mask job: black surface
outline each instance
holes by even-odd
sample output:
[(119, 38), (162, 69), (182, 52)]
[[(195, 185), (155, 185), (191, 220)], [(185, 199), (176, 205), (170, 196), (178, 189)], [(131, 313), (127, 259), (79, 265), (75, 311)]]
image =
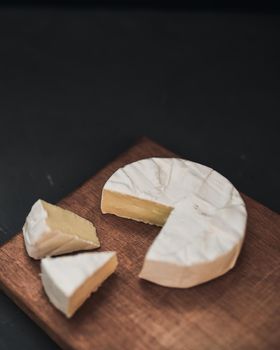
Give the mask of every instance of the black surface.
[[(257, 14), (203, 13), (140, 11), (109, 11), (93, 9), (15, 9), (1, 8), (0, 16), (0, 243), (4, 242), (20, 229), (33, 202), (39, 197), (55, 202), (73, 190), (133, 143), (139, 136), (146, 135), (186, 158), (211, 166), (226, 176), (242, 191), (276, 211), (280, 210), (279, 195), (279, 150), (280, 82), (279, 15)], [(56, 349), (54, 343), (5, 296), (0, 294), (0, 349)]]

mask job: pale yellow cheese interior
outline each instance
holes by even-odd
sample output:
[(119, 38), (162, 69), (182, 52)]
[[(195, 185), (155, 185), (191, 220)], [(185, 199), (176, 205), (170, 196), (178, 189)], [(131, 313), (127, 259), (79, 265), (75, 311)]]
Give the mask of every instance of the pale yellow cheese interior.
[(46, 220), (48, 226), (54, 231), (59, 231), (69, 235), (74, 235), (79, 237), (84, 240), (93, 242), (97, 246), (99, 246), (99, 242), (96, 234), (96, 230), (92, 223), (85, 219), (77, 215), (72, 212), (59, 207), (48, 203), (42, 200), (42, 205), (47, 212), (48, 216)]
[(118, 216), (159, 226), (163, 226), (165, 223), (173, 208), (154, 202), (147, 200), (137, 198), (133, 196), (127, 195), (122, 194), (117, 192), (107, 190), (103, 190), (102, 196), (101, 207), (102, 213), (109, 213), (114, 214)]
[(101, 284), (115, 271), (118, 263), (116, 254), (111, 259), (96, 272), (85, 281), (74, 293), (70, 298), (66, 314), (69, 319), (84, 302), (88, 298), (92, 292), (96, 291)]

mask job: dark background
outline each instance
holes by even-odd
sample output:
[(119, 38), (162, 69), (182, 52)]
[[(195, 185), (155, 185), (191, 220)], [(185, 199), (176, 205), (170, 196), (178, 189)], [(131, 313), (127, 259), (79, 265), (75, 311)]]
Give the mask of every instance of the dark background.
[[(55, 203), (90, 177), (142, 135), (150, 137), (184, 157), (213, 167), (231, 180), (237, 188), (276, 211), (280, 210), (279, 191), (279, 173), (280, 59), (280, 17), (277, 9), (267, 8), (199, 7), (163, 6), (160, 10), (155, 3), (151, 6), (137, 2), (136, 8), (123, 2), (121, 7), (109, 2), (109, 6), (101, 6), (99, 1), (95, 6), (74, 6), (72, 1), (66, 5), (32, 7), (30, 2), (28, 6), (0, 6), (0, 245), (19, 231), (33, 202), (39, 197)], [(56, 349), (54, 343), (21, 311), (1, 292), (0, 297), (0, 349)]]

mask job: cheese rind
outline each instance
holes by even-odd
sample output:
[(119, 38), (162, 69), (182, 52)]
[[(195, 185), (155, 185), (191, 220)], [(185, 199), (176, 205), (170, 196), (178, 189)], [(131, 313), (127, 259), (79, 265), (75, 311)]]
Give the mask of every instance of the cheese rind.
[[(129, 164), (117, 170), (106, 183), (103, 189), (101, 208), (103, 213), (111, 213), (116, 215), (154, 224), (159, 224), (163, 227), (147, 252), (140, 277), (161, 285), (172, 287), (185, 288), (199, 284), (224, 274), (234, 266), (241, 249), (245, 233), (247, 217), (245, 205), (239, 193), (227, 179), (212, 169), (202, 165), (182, 159), (172, 158), (148, 158)], [(158, 206), (170, 209), (165, 212), (157, 213)], [(156, 212), (150, 214), (154, 207)]]
[(65, 314), (69, 319), (76, 311), (85, 301), (89, 297), (92, 292), (96, 291), (99, 287), (116, 269), (118, 263), (117, 260), (117, 256), (115, 252), (90, 252), (73, 255), (51, 258), (48, 257), (41, 260), (41, 277), (44, 289), (49, 299), (55, 307)]
[(52, 256), (75, 251), (94, 249), (100, 247), (100, 243), (96, 234), (96, 230), (92, 223), (85, 219), (69, 211), (39, 199), (33, 206), (29, 214), (23, 227), (23, 232), (26, 249), (30, 257), (36, 259), (40, 259), (46, 256)]

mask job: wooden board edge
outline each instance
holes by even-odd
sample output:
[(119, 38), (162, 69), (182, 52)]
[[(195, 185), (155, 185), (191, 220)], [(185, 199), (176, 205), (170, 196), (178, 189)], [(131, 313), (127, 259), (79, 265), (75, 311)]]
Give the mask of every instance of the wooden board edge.
[(28, 306), (24, 304), (18, 296), (15, 290), (10, 289), (4, 285), (0, 278), (0, 291), (1, 291), (7, 295), (9, 299), (11, 299), (17, 306), (20, 310), (21, 310), (44, 332), (61, 348), (65, 348), (65, 344), (62, 339), (50, 329), (48, 324), (37, 317)]

